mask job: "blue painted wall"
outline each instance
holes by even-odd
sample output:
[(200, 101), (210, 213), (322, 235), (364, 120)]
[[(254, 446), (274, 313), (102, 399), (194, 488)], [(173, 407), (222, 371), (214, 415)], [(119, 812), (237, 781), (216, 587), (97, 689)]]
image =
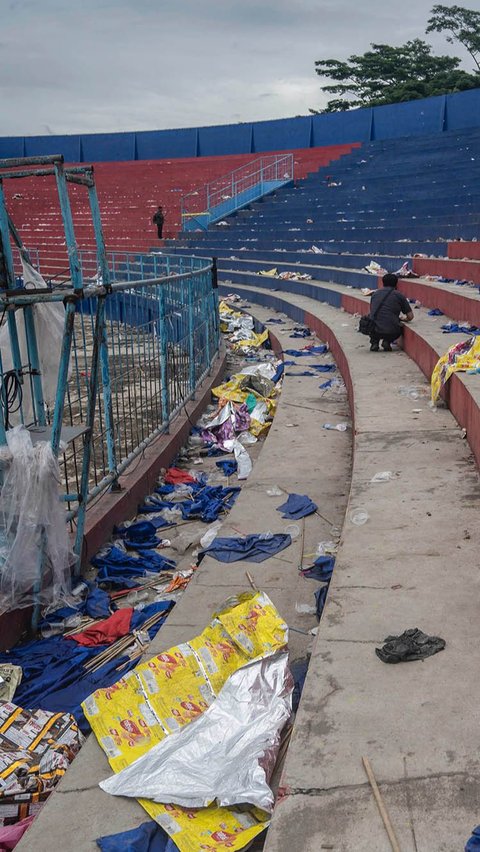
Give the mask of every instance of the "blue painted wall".
[(181, 158), (236, 154), (254, 154), (276, 150), (286, 150), (423, 135), (480, 127), (480, 88), (469, 91), (399, 104), (355, 110), (342, 113), (207, 127), (121, 133), (54, 136), (0, 137), (0, 158), (63, 153), (67, 162), (91, 162)]

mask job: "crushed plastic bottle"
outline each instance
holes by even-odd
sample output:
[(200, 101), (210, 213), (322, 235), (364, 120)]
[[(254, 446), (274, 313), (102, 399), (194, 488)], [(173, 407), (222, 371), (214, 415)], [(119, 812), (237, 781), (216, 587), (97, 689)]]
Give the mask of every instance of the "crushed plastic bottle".
[(200, 540), (200, 545), (202, 549), (205, 549), (211, 545), (218, 533), (222, 525), (221, 521), (215, 521), (206, 531)]
[(266, 494), (271, 497), (279, 496), (283, 496), (283, 492), (277, 485), (273, 485), (266, 489)]
[(369, 482), (374, 483), (386, 482), (394, 479), (396, 477), (392, 471), (382, 471), (375, 474)]
[(353, 524), (357, 526), (364, 525), (369, 519), (369, 514), (365, 509), (361, 508), (355, 508), (350, 513), (350, 519)]
[(327, 424), (323, 424), (323, 429), (330, 430), (336, 430), (340, 432), (344, 432), (347, 431), (348, 427), (348, 423), (341, 423), (334, 425), (335, 424), (325, 423)]
[(318, 544), (316, 552), (316, 556), (332, 555), (336, 554), (338, 547), (335, 541), (323, 541)]
[(295, 540), (299, 537), (301, 531), (299, 526), (296, 524), (290, 524), (286, 526), (284, 530), (285, 534), (289, 534), (293, 542)]

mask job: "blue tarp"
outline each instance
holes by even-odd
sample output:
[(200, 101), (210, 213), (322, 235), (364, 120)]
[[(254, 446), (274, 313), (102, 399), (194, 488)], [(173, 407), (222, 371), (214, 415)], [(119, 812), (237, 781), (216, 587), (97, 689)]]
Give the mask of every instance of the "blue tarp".
[(97, 846), (104, 852), (139, 852), (178, 852), (178, 848), (176, 845), (161, 827), (155, 821), (149, 821), (141, 824), (138, 828), (116, 834), (101, 837), (96, 840)]
[(311, 514), (316, 511), (317, 505), (306, 495), (299, 495), (291, 492), (288, 497), (287, 501), (277, 508), (278, 511), (283, 513), (282, 517), (290, 519), (297, 520)]
[(315, 594), (316, 604), (316, 613), (318, 620), (320, 620), (325, 604), (329, 586), (329, 584), (323, 586), (316, 590)]
[(208, 555), (222, 562), (230, 563), (242, 560), (259, 563), (277, 554), (291, 544), (291, 537), (287, 534), (274, 534), (267, 538), (257, 534), (253, 534), (245, 537), (217, 537), (210, 546), (201, 552), (201, 556)]
[(140, 558), (134, 558), (113, 545), (103, 556), (95, 556), (91, 561), (93, 566), (99, 569), (95, 580), (99, 584), (106, 583), (119, 586), (123, 588), (132, 588), (138, 585), (135, 578), (151, 573), (157, 573), (163, 570), (173, 570), (177, 564), (172, 560), (167, 559), (152, 551), (144, 551)]

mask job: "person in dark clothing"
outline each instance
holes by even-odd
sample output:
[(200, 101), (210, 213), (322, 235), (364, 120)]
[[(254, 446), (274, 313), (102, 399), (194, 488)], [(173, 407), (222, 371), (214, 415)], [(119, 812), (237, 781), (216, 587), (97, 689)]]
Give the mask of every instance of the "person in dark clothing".
[(153, 223), (157, 225), (158, 239), (162, 239), (164, 220), (164, 215), (162, 206), (159, 205), (157, 210), (154, 215), (152, 219)]
[(375, 322), (375, 330), (370, 336), (370, 351), (379, 351), (380, 341), (384, 351), (392, 351), (391, 343), (403, 335), (402, 321), (411, 322), (414, 317), (410, 304), (404, 295), (397, 291), (398, 276), (388, 272), (382, 277), (383, 287), (375, 291), (371, 297), (370, 310), (370, 316)]

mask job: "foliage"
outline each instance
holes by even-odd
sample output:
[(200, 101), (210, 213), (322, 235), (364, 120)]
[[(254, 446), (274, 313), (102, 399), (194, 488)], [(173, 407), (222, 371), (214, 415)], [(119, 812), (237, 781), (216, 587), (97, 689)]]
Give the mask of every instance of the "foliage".
[(432, 8), (426, 32), (447, 32), (446, 41), (451, 44), (458, 42), (464, 46), (472, 58), (478, 71), (480, 71), (480, 12), (454, 5), (450, 7), (438, 4)]

